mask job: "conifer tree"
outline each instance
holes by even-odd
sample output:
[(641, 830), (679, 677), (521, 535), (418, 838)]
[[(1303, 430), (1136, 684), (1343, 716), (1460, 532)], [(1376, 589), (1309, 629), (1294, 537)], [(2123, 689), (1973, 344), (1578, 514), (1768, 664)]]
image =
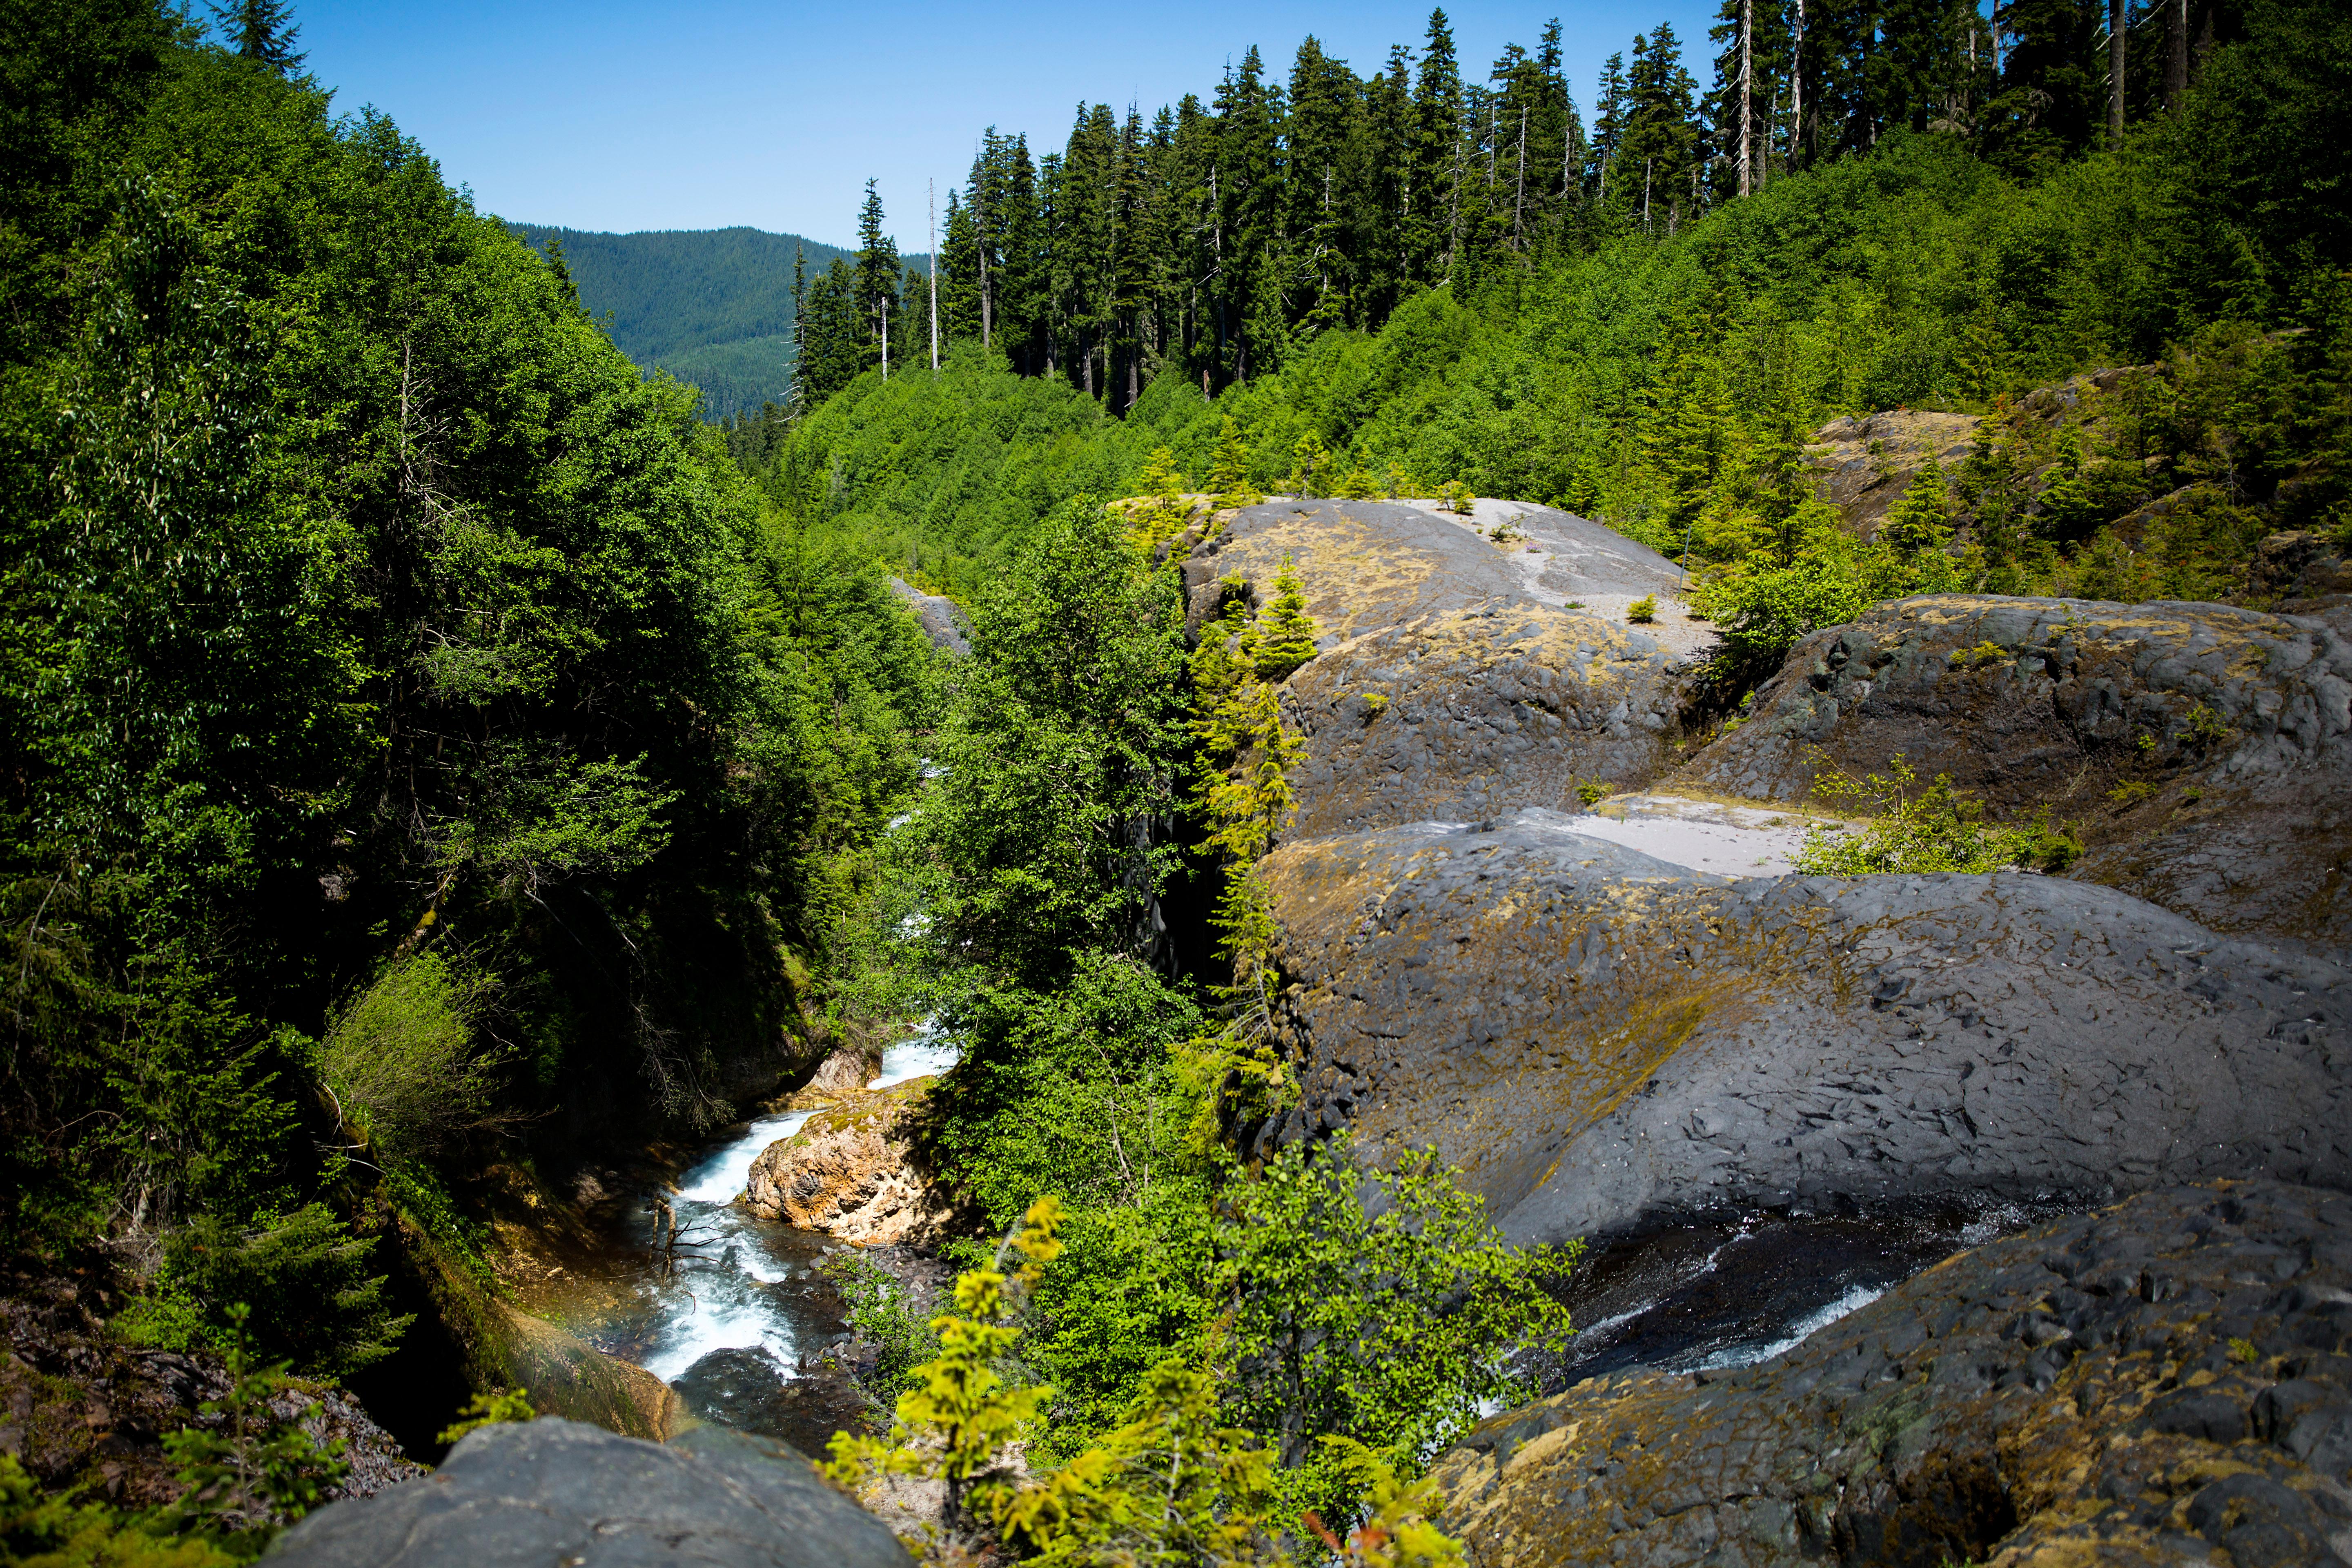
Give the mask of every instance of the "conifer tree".
[(1255, 652), (1255, 669), (1260, 679), (1271, 682), (1281, 681), (1317, 655), (1316, 637), (1320, 629), (1307, 613), (1294, 557), (1286, 556), (1276, 579), (1276, 595), (1260, 628), (1260, 642)]
[(1214, 497), (1213, 504), (1219, 509), (1254, 504), (1264, 499), (1251, 488), (1248, 448), (1241, 441), (1238, 426), (1230, 413), (1223, 417), (1219, 444), (1213, 457), (1206, 488)]
[(212, 9), (228, 35), (233, 51), (241, 58), (256, 60), (284, 76), (299, 67), (308, 56), (292, 48), (299, 29), (291, 23), (291, 0), (236, 0), (231, 5), (214, 5)]
[(852, 302), (856, 314), (856, 331), (861, 369), (882, 363), (882, 341), (889, 311), (895, 307), (901, 284), (901, 266), (896, 243), (883, 232), (884, 210), (874, 179), (867, 180), (858, 219), (859, 249), (856, 257)]

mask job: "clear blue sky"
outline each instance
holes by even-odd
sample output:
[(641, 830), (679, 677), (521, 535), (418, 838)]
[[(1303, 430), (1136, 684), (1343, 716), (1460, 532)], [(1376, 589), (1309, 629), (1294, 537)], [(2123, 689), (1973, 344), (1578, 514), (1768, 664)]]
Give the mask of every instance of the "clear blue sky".
[[(508, 0), (296, 0), (300, 47), (341, 113), (373, 104), (438, 159), (449, 182), (471, 186), (481, 209), (515, 220), (612, 231), (750, 226), (845, 244), (866, 178), (876, 177), (902, 249), (924, 249), (925, 181), (959, 182), (983, 126), (1027, 133), (1034, 151), (1061, 145), (1080, 99), (1152, 110), (1192, 90), (1210, 99), (1226, 64), (1254, 44), (1284, 79), (1298, 41), (1310, 33), (1362, 75), (1383, 63), (1391, 42), (1421, 42), (1427, 2), (1294, 4), (1287, 0), (1012, 5), (862, 4), (525, 5)], [(1589, 118), (1600, 62), (1662, 19), (1674, 23), (1694, 76), (1709, 80), (1711, 3), (1533, 0), (1531, 4), (1447, 6), (1465, 74), (1482, 75), (1508, 41), (1533, 48), (1547, 17), (1559, 14), (1573, 93)]]

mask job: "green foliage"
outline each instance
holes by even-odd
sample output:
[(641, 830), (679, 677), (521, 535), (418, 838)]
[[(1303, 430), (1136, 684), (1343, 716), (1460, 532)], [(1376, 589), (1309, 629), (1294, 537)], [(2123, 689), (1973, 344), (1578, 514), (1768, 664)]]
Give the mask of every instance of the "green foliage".
[(1137, 922), (1176, 860), (1173, 846), (1139, 839), (1128, 826), (1171, 815), (1177, 802), (1182, 616), (1172, 574), (1156, 572), (1128, 544), (1103, 507), (1080, 498), (1052, 518), (989, 592), (973, 603), (974, 654), (961, 668), (957, 703), (933, 742), (933, 756), (944, 771), (895, 842), (929, 903), (931, 945), (962, 964), (1027, 985), (1066, 972), (1073, 952), (1092, 946), (1126, 950), (1141, 936)]
[(282, 1365), (256, 1365), (248, 1353), (244, 1331), (247, 1310), (241, 1302), (227, 1309), (231, 1330), (226, 1355), (232, 1387), (220, 1399), (203, 1403), (199, 1409), (220, 1422), (218, 1428), (185, 1428), (163, 1439), (165, 1451), (176, 1463), (186, 1489), (168, 1513), (177, 1525), (225, 1541), (248, 1555), (265, 1544), (278, 1528), (304, 1517), (348, 1472), (340, 1438), (321, 1447), (300, 1426), (322, 1409), (314, 1402), (289, 1418), (278, 1414), (272, 1405), (289, 1386)]
[(1223, 1425), (1217, 1390), (1208, 1373), (1173, 1359), (1150, 1369), (1125, 1423), (1030, 1486), (999, 1499), (992, 1513), (1005, 1539), (1034, 1549), (1038, 1563), (1076, 1564), (1227, 1564), (1276, 1560), (1269, 1536), (1275, 1500), (1269, 1455), (1250, 1434)]
[(1427, 1478), (1408, 1481), (1375, 1453), (1349, 1438), (1335, 1436), (1323, 1438), (1330, 1461), (1359, 1489), (1362, 1520), (1344, 1539), (1324, 1525), (1319, 1514), (1309, 1510), (1302, 1521), (1347, 1568), (1468, 1568), (1464, 1545), (1443, 1533), (1432, 1521), (1447, 1500), (1433, 1479)]
[(958, 1312), (934, 1318), (931, 1327), (940, 1342), (939, 1354), (913, 1371), (913, 1385), (898, 1400), (897, 1421), (880, 1439), (836, 1433), (827, 1474), (853, 1490), (886, 1474), (915, 1476), (946, 1483), (945, 1516), (951, 1530), (966, 1529), (1008, 1489), (991, 1475), (1001, 1466), (1003, 1447), (1032, 1426), (1050, 1390), (1010, 1383), (1003, 1370), (1019, 1335), (1013, 1321), (1014, 1301), (1060, 1253), (1058, 1202), (1047, 1195), (1032, 1205), (999, 1252), (1016, 1251), (1024, 1261), (1009, 1275), (994, 1268), (971, 1269), (959, 1277), (953, 1295)]
[(356, 999), (331, 1028), (320, 1049), (320, 1072), (347, 1127), (393, 1157), (430, 1157), (480, 1123), (490, 1111), (499, 1063), (496, 1053), (477, 1049), (476, 1022), (496, 990), (492, 978), (453, 965), (440, 952), (427, 952), (396, 963)]
[[(1160, 1361), (1139, 1378), (1124, 1423), (1034, 1480), (1017, 1485), (1007, 1462), (1007, 1445), (1033, 1433), (1053, 1389), (1014, 1381), (1021, 1304), (1063, 1254), (1061, 1206), (1050, 1196), (1038, 1199), (1012, 1229), (992, 1265), (965, 1272), (955, 1285), (956, 1311), (933, 1320), (940, 1353), (915, 1370), (890, 1431), (880, 1438), (835, 1434), (827, 1474), (854, 1491), (894, 1474), (945, 1482), (947, 1536), (910, 1542), (927, 1556), (969, 1552), (992, 1535), (1035, 1561), (1087, 1565), (1271, 1563), (1281, 1560), (1276, 1528), (1285, 1513), (1272, 1453), (1247, 1431), (1225, 1423), (1231, 1393), (1214, 1373), (1176, 1357)], [(1367, 1517), (1344, 1545), (1324, 1531), (1349, 1563), (1458, 1568), (1461, 1550), (1428, 1522), (1439, 1500), (1432, 1486), (1401, 1481), (1394, 1463), (1358, 1443), (1327, 1439), (1337, 1491), (1362, 1499)], [(1023, 1260), (1009, 1276), (1000, 1268), (1008, 1251)], [(1322, 1532), (1320, 1517), (1307, 1515), (1307, 1527)]]
[(432, 1164), (465, 1154), (469, 1128), (559, 1126), (581, 1141), (725, 1121), (729, 1062), (803, 1030), (785, 951), (824, 975), (845, 912), (870, 894), (873, 848), (914, 787), (940, 695), (936, 658), (871, 557), (781, 512), (747, 482), (676, 383), (640, 376), (579, 303), (572, 264), (518, 245), (380, 116), (335, 117), (320, 88), (202, 45), (160, 7), (72, 5), (0, 37), (7, 80), (45, 86), (11, 110), (1, 279), (15, 309), (0, 348), (0, 722), (19, 746), (0, 794), (0, 969), (16, 978), (0, 1173), (5, 1243), (76, 1250), (123, 1227), (163, 1240), (168, 1268), (132, 1324), (164, 1342), (216, 1335), (225, 1301), (251, 1300), (257, 1342), (323, 1373), (378, 1356), (395, 1331), (347, 1227), (382, 1225), (389, 1200), (464, 1262), (480, 1262)]
[(1941, 774), (1925, 786), (1901, 755), (1890, 758), (1887, 774), (1872, 773), (1860, 781), (1830, 767), (1817, 774), (1813, 792), (1827, 801), (1856, 806), (1871, 815), (1860, 832), (1814, 824), (1795, 859), (1796, 868), (1809, 874), (1845, 876), (1883, 873), (1984, 872), (2014, 867), (2061, 872), (2084, 848), (2069, 828), (2052, 826), (2046, 807), (2027, 826), (1992, 826), (1982, 822), (1984, 804), (1953, 789), (1949, 776)]
[(1330, 1519), (1349, 1518), (1359, 1494), (1343, 1452), (1318, 1444), (1325, 1436), (1353, 1438), (1406, 1474), (1475, 1425), (1481, 1401), (1523, 1402), (1533, 1390), (1507, 1366), (1507, 1352), (1525, 1345), (1563, 1349), (1571, 1323), (1547, 1287), (1565, 1279), (1581, 1247), (1518, 1249), (1503, 1243), (1478, 1198), (1463, 1191), (1433, 1153), (1406, 1153), (1388, 1170), (1358, 1171), (1344, 1136), (1323, 1144), (1290, 1146), (1223, 1194), (1229, 1215), (1218, 1233), (1218, 1277), (1231, 1304), (1225, 1328), (1231, 1408), (1237, 1422), (1268, 1436), (1283, 1467), (1285, 1494)]
[(437, 1435), (436, 1442), (452, 1445), (469, 1433), (493, 1425), (530, 1422), (538, 1415), (520, 1387), (476, 1394), (457, 1412), (458, 1419)]
[(14, 1455), (0, 1454), (0, 1559), (22, 1568), (230, 1568), (250, 1560), (250, 1552), (232, 1552), (226, 1544), (196, 1536), (164, 1538), (152, 1533), (139, 1522), (122, 1520), (102, 1506), (44, 1495)]
[(874, 1370), (860, 1375), (861, 1385), (875, 1397), (892, 1402), (913, 1386), (914, 1369), (939, 1353), (938, 1335), (908, 1306), (904, 1290), (888, 1272), (856, 1252), (842, 1250), (830, 1255), (819, 1268), (843, 1298), (850, 1324), (877, 1353)]
[(1251, 485), (1251, 461), (1249, 448), (1244, 444), (1238, 425), (1229, 413), (1221, 418), (1207, 485), (1216, 509), (1244, 507), (1259, 503), (1265, 498)]
[(1642, 625), (1654, 622), (1657, 615), (1657, 604), (1654, 596), (1646, 595), (1630, 603), (1625, 616), (1629, 623)]
[(1276, 580), (1276, 596), (1257, 628), (1258, 639), (1253, 661), (1255, 673), (1260, 681), (1279, 682), (1315, 657), (1318, 625), (1307, 614), (1302, 587), (1293, 558), (1286, 556)]
[(383, 1296), (384, 1278), (366, 1272), (374, 1238), (353, 1236), (328, 1208), (314, 1203), (250, 1226), (236, 1226), (214, 1214), (201, 1215), (167, 1241), (163, 1282), (165, 1291), (182, 1291), (205, 1309), (208, 1340), (225, 1349), (242, 1344), (247, 1331), (271, 1353), (284, 1356), (307, 1375), (339, 1379), (387, 1355), (413, 1318), (394, 1312)]

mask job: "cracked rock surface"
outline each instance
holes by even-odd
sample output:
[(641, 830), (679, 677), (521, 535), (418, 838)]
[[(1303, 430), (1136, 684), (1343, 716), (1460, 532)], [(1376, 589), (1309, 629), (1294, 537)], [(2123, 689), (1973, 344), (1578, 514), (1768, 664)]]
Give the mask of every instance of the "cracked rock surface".
[(1465, 1540), (1476, 1568), (1590, 1563), (1628, 1565), (1985, 1563), (1989, 1568), (2072, 1568), (2082, 1563), (2320, 1564), (2352, 1562), (2352, 1196), (2284, 1184), (2249, 1181), (2148, 1192), (2105, 1212), (2070, 1216), (1946, 1260), (1779, 1357), (1732, 1373), (1636, 1373), (1596, 1380), (1482, 1426), (1435, 1467), (1449, 1500), (1441, 1523)]
[(558, 1417), (482, 1428), (462, 1439), (433, 1476), (312, 1513), (279, 1540), (268, 1561), (292, 1568), (625, 1568), (709, 1565), (712, 1568), (909, 1568), (909, 1558), (885, 1525), (819, 1479), (808, 1463), (782, 1445), (714, 1426), (698, 1426), (665, 1446)]
[(1626, 1236), (1755, 1208), (1874, 1214), (1949, 1203), (2096, 1201), (2183, 1181), (2256, 1174), (2327, 1185), (2352, 1183), (2352, 1054), (2345, 1042), (2352, 975), (2336, 962), (2221, 937), (2172, 912), (2105, 886), (2028, 874), (1726, 878), (1689, 871), (1576, 831), (1576, 818), (1529, 808), (1478, 828), (1412, 827), (1284, 845), (1265, 865), (1281, 925), (1282, 1020), (1305, 1097), (1258, 1134), (1260, 1147), (1352, 1125), (1360, 1154), (1434, 1145), (1491, 1204), (1509, 1237), (1525, 1242)]

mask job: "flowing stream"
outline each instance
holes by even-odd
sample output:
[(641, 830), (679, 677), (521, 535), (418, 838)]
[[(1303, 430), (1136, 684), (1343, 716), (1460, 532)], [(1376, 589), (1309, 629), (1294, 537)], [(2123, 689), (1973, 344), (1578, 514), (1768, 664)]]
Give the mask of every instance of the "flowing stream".
[[(558, 1315), (574, 1333), (668, 1380), (700, 1417), (782, 1438), (819, 1455), (828, 1436), (860, 1415), (860, 1394), (843, 1376), (814, 1364), (817, 1352), (848, 1336), (842, 1301), (819, 1266), (835, 1246), (823, 1237), (757, 1218), (737, 1204), (754, 1160), (773, 1142), (799, 1131), (812, 1111), (762, 1117), (709, 1149), (676, 1180), (671, 1199), (684, 1239), (673, 1271), (661, 1267), (652, 1204), (617, 1204), (601, 1246), (580, 1263)], [(1696, 1226), (1603, 1249), (1589, 1258), (1565, 1292), (1579, 1331), (1565, 1355), (1540, 1357), (1531, 1368), (1548, 1393), (1591, 1376), (1643, 1366), (1695, 1372), (1741, 1366), (1778, 1354), (1951, 1252), (2005, 1235), (2037, 1216), (2020, 1208), (1893, 1220), (1755, 1215), (1736, 1223)], [(957, 1060), (954, 1047), (926, 1028), (887, 1048), (872, 1089), (944, 1071)]]
[[(821, 1236), (756, 1217), (738, 1204), (753, 1162), (772, 1143), (798, 1132), (814, 1112), (793, 1111), (758, 1119), (709, 1149), (677, 1178), (670, 1196), (681, 1238), (672, 1271), (661, 1267), (656, 1214), (647, 1201), (614, 1205), (599, 1247), (573, 1259), (570, 1288), (550, 1303), (563, 1326), (608, 1353), (643, 1366), (676, 1387), (692, 1412), (706, 1419), (785, 1439), (820, 1455), (825, 1439), (859, 1413), (855, 1389), (807, 1365), (819, 1351), (848, 1335), (840, 1298), (818, 1267), (835, 1245)], [(957, 1059), (954, 1047), (926, 1028), (887, 1047), (871, 1088), (883, 1088), (942, 1071)]]

